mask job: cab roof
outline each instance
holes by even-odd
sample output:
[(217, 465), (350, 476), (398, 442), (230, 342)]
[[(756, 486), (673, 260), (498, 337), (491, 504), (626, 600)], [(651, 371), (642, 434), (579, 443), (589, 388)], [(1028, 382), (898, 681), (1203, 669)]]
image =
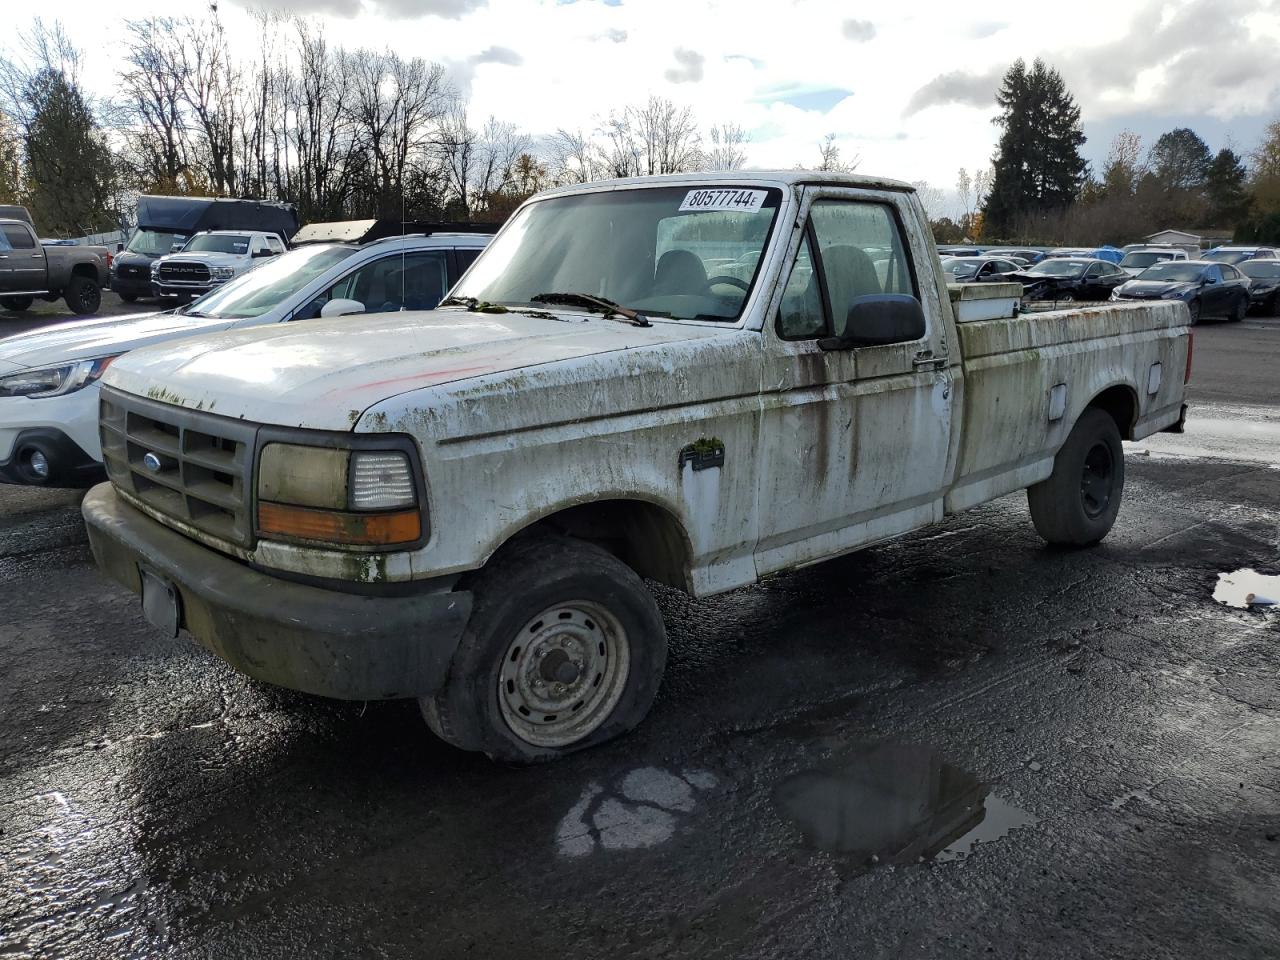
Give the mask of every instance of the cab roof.
[(905, 182), (888, 178), (848, 173), (799, 170), (747, 170), (695, 172), (626, 178), (577, 184), (550, 189), (537, 194), (534, 199), (577, 193), (595, 192), (635, 187), (675, 186), (726, 183), (738, 185), (757, 184), (763, 186), (782, 187), (815, 184), (912, 192), (916, 188)]

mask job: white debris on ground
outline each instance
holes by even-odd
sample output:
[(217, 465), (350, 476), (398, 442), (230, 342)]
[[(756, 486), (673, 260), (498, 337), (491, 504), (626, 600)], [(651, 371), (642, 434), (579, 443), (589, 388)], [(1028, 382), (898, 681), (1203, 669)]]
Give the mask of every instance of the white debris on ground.
[(1229, 606), (1241, 609), (1273, 607), (1280, 603), (1280, 576), (1259, 574), (1250, 567), (1232, 572), (1220, 574), (1213, 596), (1215, 600)]

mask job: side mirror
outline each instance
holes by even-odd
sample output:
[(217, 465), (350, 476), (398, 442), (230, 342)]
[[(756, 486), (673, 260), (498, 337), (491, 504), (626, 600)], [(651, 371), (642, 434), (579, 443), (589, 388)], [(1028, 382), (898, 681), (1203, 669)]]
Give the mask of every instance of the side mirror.
[(119, 253), (123, 252), (124, 248), (124, 242), (117, 242), (115, 246), (115, 252)]
[(922, 304), (912, 296), (895, 295), (871, 295), (855, 298), (848, 312), (844, 335), (820, 339), (817, 344), (821, 350), (828, 351), (915, 341), (924, 337), (927, 331)]
[(269, 257), (273, 255), (272, 251), (266, 248), (262, 248), (254, 251), (251, 255), (252, 258), (262, 258)]
[(1210, 277), (1206, 277), (1203, 282), (1206, 284), (1215, 284), (1218, 282), (1216, 278)]
[(323, 318), (365, 313), (366, 309), (363, 303), (351, 299), (337, 298), (330, 300), (321, 310), (319, 315)]

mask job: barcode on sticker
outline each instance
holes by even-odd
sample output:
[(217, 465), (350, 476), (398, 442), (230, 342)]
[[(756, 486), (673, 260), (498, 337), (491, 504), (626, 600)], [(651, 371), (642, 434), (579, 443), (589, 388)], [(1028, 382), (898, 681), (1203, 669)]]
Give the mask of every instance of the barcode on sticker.
[(760, 210), (767, 195), (767, 191), (735, 188), (703, 188), (689, 191), (679, 208), (679, 212), (698, 211), (723, 211), (756, 212)]

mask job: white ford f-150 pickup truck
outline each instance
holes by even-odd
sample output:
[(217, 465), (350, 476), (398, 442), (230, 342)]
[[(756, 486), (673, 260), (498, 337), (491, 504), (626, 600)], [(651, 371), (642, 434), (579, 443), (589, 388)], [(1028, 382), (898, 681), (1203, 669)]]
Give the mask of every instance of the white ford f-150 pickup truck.
[(546, 759), (605, 740), (637, 724), (650, 708), (664, 668), (667, 638), (645, 577), (704, 597), (885, 540), (1026, 487), (1035, 526), (1049, 543), (1084, 547), (1106, 536), (1120, 507), (1124, 474), (1122, 440), (1181, 426), (1190, 356), (1189, 314), (1182, 303), (1145, 303), (1017, 315), (1017, 286), (985, 284), (947, 290), (922, 208), (909, 185), (870, 177), (794, 172), (684, 175), (590, 184), (541, 193), (520, 208), (438, 309), (215, 334), (127, 354), (104, 374), (100, 434), (110, 482), (92, 490), (83, 505), (98, 566), (139, 595), (144, 616), (172, 636), (182, 629), (245, 674), (299, 690), (346, 699), (418, 697), (430, 728), (453, 744), (511, 760)]

